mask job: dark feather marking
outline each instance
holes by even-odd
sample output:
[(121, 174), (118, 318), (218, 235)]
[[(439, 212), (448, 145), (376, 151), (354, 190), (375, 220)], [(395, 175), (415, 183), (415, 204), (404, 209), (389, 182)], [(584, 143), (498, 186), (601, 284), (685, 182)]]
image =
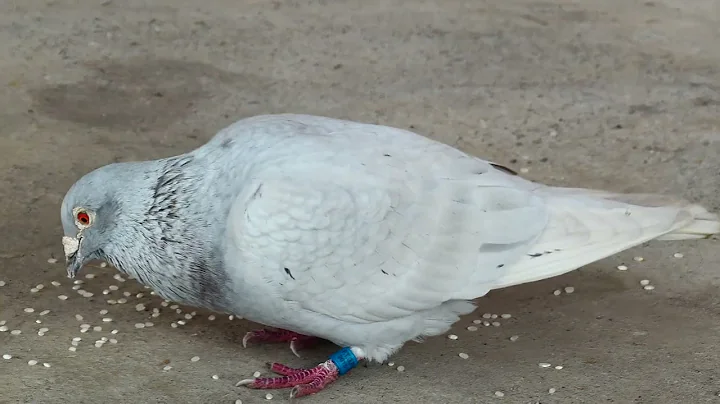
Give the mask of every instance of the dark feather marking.
[(535, 258), (539, 257), (543, 255), (543, 253), (531, 253), (533, 254), (528, 254), (528, 256), (532, 257), (530, 258)]
[[(153, 188), (153, 200), (142, 223), (147, 230), (148, 243), (154, 243), (162, 256), (160, 258), (169, 265), (181, 266), (178, 280), (168, 277), (161, 287), (155, 290), (167, 289), (168, 294), (174, 294), (183, 298), (188, 303), (212, 309), (222, 309), (227, 306), (227, 286), (230, 282), (219, 258), (221, 254), (215, 250), (216, 246), (198, 245), (192, 234), (197, 231), (193, 226), (202, 226), (202, 223), (187, 223), (180, 219), (179, 209), (187, 206), (186, 196), (195, 193), (196, 183), (187, 174), (185, 169), (194, 162), (194, 156), (186, 155), (167, 160), (162, 174)], [(146, 284), (156, 281), (151, 274), (157, 268), (144, 268), (145, 276), (139, 271), (139, 281)]]
[(497, 268), (501, 268), (504, 267), (505, 264), (501, 264), (497, 265)]
[(386, 275), (389, 275), (386, 271), (382, 270), (381, 271), (382, 273)]
[(285, 267), (284, 269), (287, 274), (294, 280), (295, 280), (295, 279), (291, 272), (289, 268)]
[(513, 170), (509, 168), (498, 164), (492, 163), (490, 163), (491, 166), (500, 171), (504, 172), (508, 174), (517, 176), (519, 174)]

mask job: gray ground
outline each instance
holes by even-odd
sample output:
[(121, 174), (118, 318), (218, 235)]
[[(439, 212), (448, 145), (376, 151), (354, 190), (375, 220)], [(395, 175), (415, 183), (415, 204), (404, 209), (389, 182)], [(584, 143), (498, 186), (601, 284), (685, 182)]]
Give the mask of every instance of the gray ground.
[[(148, 296), (112, 306), (105, 299), (122, 299), (122, 291), (141, 292), (139, 285), (114, 281), (112, 269), (89, 268), (85, 272), (99, 275), (82, 286), (96, 295), (88, 300), (73, 291), (61, 264), (47, 264), (49, 256), (61, 257), (59, 205), (67, 188), (84, 173), (108, 162), (161, 157), (188, 151), (237, 118), (269, 112), (303, 112), (405, 127), (523, 171), (530, 178), (555, 184), (680, 194), (718, 210), (720, 170), (720, 2), (711, 0), (460, 1), (344, 0), (339, 1), (175, 0), (9, 0), (0, 2), (0, 229), (4, 236), (0, 256), (0, 319), (23, 334), (0, 333), (0, 354), (13, 354), (13, 360), (0, 360), (0, 403), (200, 403), (265, 402), (265, 392), (233, 387), (236, 381), (262, 369), (265, 361), (276, 360), (295, 365), (314, 365), (334, 349), (323, 345), (296, 359), (284, 345), (241, 348), (240, 338), (256, 325), (223, 317), (211, 322), (204, 311), (176, 330), (169, 324), (181, 317), (165, 307), (158, 319), (134, 310), (137, 303), (160, 308), (158, 299)], [(439, 337), (422, 344), (409, 343), (394, 359), (395, 366), (360, 367), (322, 393), (303, 401), (317, 403), (427, 402), (446, 403), (693, 403), (718, 402), (719, 243), (714, 241), (657, 243), (628, 251), (565, 276), (494, 292), (479, 300), (480, 308), (455, 326), (458, 341)], [(513, 314), (500, 327), (465, 328), (485, 312)], [(79, 333), (82, 322), (104, 327), (102, 332)], [(103, 336), (120, 341), (97, 349), (92, 343)], [(553, 296), (553, 289), (574, 285), (576, 293)], [(84, 337), (76, 353), (67, 350), (74, 336)], [(657, 288), (650, 293), (638, 286), (647, 277)], [(540, 361), (565, 366), (562, 370), (539, 368)], [(100, 292), (113, 283), (121, 287), (106, 297)], [(52, 367), (27, 366), (30, 359), (51, 363)], [(136, 329), (133, 324), (153, 320), (154, 328)], [(287, 391), (279, 391), (273, 400), (286, 403)], [(631, 268), (624, 273), (615, 268), (622, 262)], [(46, 287), (38, 293), (29, 292), (37, 283)], [(40, 327), (50, 328), (45, 336), (36, 335)]]

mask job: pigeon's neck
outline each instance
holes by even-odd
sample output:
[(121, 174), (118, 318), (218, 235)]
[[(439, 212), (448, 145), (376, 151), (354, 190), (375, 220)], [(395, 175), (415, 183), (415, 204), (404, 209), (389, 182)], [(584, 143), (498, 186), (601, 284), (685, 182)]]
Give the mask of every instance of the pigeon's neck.
[(108, 259), (114, 266), (154, 289), (156, 293), (168, 300), (221, 311), (227, 306), (225, 302), (228, 282), (222, 263), (222, 254), (215, 242), (224, 230), (223, 212), (230, 208), (218, 205), (222, 199), (213, 198), (207, 185), (208, 173), (198, 163), (193, 155), (184, 155), (140, 164), (152, 164), (145, 167), (146, 174), (135, 178), (136, 184), (127, 184), (127, 191), (133, 193), (133, 203), (122, 203), (122, 221), (117, 229), (128, 237), (115, 237), (118, 242), (108, 253)]

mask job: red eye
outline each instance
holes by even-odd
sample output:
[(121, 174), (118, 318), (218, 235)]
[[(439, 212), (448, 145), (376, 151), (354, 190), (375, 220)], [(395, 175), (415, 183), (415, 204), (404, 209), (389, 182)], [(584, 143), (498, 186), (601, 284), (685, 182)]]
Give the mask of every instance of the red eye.
[(89, 215), (85, 212), (79, 212), (76, 217), (77, 217), (78, 222), (84, 225), (88, 225), (90, 223), (90, 219)]

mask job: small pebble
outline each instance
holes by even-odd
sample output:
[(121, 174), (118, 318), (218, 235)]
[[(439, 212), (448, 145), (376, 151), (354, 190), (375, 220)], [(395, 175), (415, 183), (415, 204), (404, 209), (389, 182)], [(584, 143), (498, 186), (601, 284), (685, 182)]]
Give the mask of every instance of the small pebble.
[(137, 293), (136, 295), (136, 299), (137, 297), (138, 299), (144, 297), (144, 294), (142, 293)]
[(235, 402), (235, 404), (243, 404), (242, 400), (241, 399), (237, 399)]
[(72, 352), (76, 352), (77, 348), (74, 346), (72, 346), (67, 349)]
[(150, 322), (146, 322), (144, 323), (145, 327), (153, 327), (154, 325), (154, 323)]
[(68, 297), (65, 295), (60, 295), (59, 294), (58, 299), (63, 300), (67, 300)]
[(388, 362), (388, 366), (391, 367), (393, 367), (395, 365), (394, 362)]
[(39, 362), (36, 360), (29, 360), (28, 363), (28, 365), (33, 366), (37, 364)]
[(217, 380), (219, 379), (219, 376), (217, 375), (212, 375), (212, 379)]
[(140, 329), (145, 328), (145, 324), (143, 323), (136, 323), (134, 326), (135, 328)]
[(100, 310), (99, 313), (100, 315), (104, 315), (108, 313), (108, 310), (104, 309), (102, 310)]
[(61, 285), (61, 283), (57, 281), (52, 281), (51, 283), (52, 285), (57, 287)]
[(32, 293), (36, 293), (40, 291), (38, 289), (33, 287), (33, 288), (30, 289), (31, 294)]
[(9, 333), (12, 335), (19, 335), (23, 332), (20, 330), (13, 330)]
[(504, 397), (505, 395), (504, 393), (500, 391), (497, 391), (493, 394), (497, 397)]
[(74, 337), (72, 340), (72, 341), (77, 342), (81, 341), (83, 339), (80, 337)]
[(449, 336), (448, 334), (448, 338), (452, 340), (457, 340), (458, 338), (458, 336), (454, 334), (450, 334)]
[(121, 298), (117, 300), (117, 303), (120, 304), (124, 304), (128, 301), (127, 300), (126, 298)]
[(139, 311), (144, 311), (146, 307), (144, 304), (140, 303), (135, 306), (136, 311), (141, 312)]
[(44, 289), (44, 285), (42, 284), (37, 284), (35, 288), (39, 290), (40, 290)]
[(72, 282), (76, 285), (80, 285), (84, 283), (84, 281), (82, 280), (76, 280)]
[(477, 331), (478, 329), (478, 327), (474, 326), (468, 326), (467, 329), (469, 331)]
[(172, 368), (173, 367), (168, 365), (163, 368), (164, 371), (168, 371), (172, 369)]
[(482, 316), (482, 318), (486, 319), (490, 319), (492, 315), (491, 313), (484, 313)]
[(109, 339), (109, 342), (112, 344), (117, 344), (118, 342), (118, 340), (116, 339)]
[(272, 400), (273, 398), (273, 394), (269, 393), (268, 392), (265, 396), (266, 399), (268, 400)]
[(644, 288), (644, 290), (648, 290), (648, 291), (656, 289), (655, 288), (655, 286), (651, 285), (646, 285), (642, 288)]
[(12, 359), (12, 355), (8, 354), (4, 354), (2, 357), (3, 359), (8, 360)]
[(6, 285), (6, 282), (4, 281), (0, 281), (0, 287), (2, 287)]
[(105, 317), (107, 318), (103, 318), (102, 321), (105, 322), (112, 322), (112, 318)]
[(46, 261), (51, 264), (55, 264), (59, 261), (55, 258), (50, 258)]
[(483, 321), (478, 319), (479, 320), (473, 320), (473, 324), (482, 324)]
[(6, 323), (6, 320), (0, 320), (0, 326), (3, 325), (7, 324)]
[(233, 315), (229, 315), (228, 319), (231, 321), (234, 320), (235, 316)]
[(563, 368), (563, 366), (559, 365), (555, 366), (555, 369), (558, 370), (562, 370)]
[(646, 279), (644, 279), (640, 281), (640, 284), (643, 286), (649, 285), (650, 283), (650, 281)]
[(178, 320), (177, 323), (179, 325), (185, 325), (186, 323), (186, 322), (182, 320)]
[(404, 372), (405, 368), (405, 367), (401, 365), (402, 366), (399, 366), (396, 368), (398, 372)]
[(676, 253), (672, 256), (674, 256), (674, 258), (682, 258), (685, 256), (681, 253)]
[(547, 368), (551, 366), (551, 364), (549, 363), (539, 363), (539, 367), (543, 368)]
[(640, 256), (636, 256), (635, 258), (634, 256), (634, 260), (637, 262), (641, 262), (644, 261), (644, 258)]
[(108, 264), (105, 262), (101, 262), (100, 265), (101, 268), (103, 268), (107, 267)]
[(550, 388), (548, 391), (549, 394), (554, 394), (556, 391), (556, 389), (554, 388)]
[(52, 366), (48, 363), (43, 363), (43, 366), (47, 368), (49, 368)]
[(191, 358), (190, 361), (192, 362), (196, 362), (200, 360), (200, 357), (199, 356), (195, 356)]
[(111, 285), (107, 288), (112, 291), (116, 291), (120, 288), (116, 285)]
[(497, 322), (492, 322), (492, 326), (497, 327), (501, 326), (501, 323), (496, 321)]
[(209, 321), (214, 321), (216, 318), (216, 316), (214, 315), (209, 315), (208, 318)]
[(261, 376), (261, 372), (257, 371), (253, 373), (253, 377), (257, 378)]
[(486, 326), (486, 327), (491, 325), (490, 322), (486, 321), (483, 321), (483, 325)]
[(563, 292), (559, 289), (556, 290), (552, 293), (556, 296), (558, 296)]
[(80, 290), (82, 286), (80, 285), (74, 285), (72, 288), (72, 290), (76, 290), (76, 291)]
[(102, 327), (100, 326), (94, 326), (93, 329), (93, 331), (97, 332), (101, 332), (102, 331)]
[(97, 276), (95, 274), (89, 273), (91, 274), (86, 274), (85, 277), (87, 279), (93, 279)]
[(508, 319), (512, 317), (512, 315), (510, 314), (503, 314), (502, 313), (501, 318), (506, 319)]
[(171, 325), (172, 328), (177, 328), (178, 326), (179, 325), (175, 322), (172, 322)]
[(509, 338), (510, 340), (510, 341), (514, 342), (518, 340), (519, 338), (519, 336), (518, 335), (514, 335)]
[(570, 294), (572, 294), (575, 290), (575, 288), (571, 286), (569, 286), (564, 288), (565, 293)]
[(38, 331), (42, 333), (47, 333), (49, 330), (49, 328), (45, 327), (43, 327), (38, 330)]
[(116, 333), (117, 335), (118, 331), (119, 330), (115, 329), (111, 331), (111, 334), (115, 335)]
[(84, 317), (82, 315), (78, 314), (76, 314), (75, 317), (76, 320), (79, 321), (83, 321), (84, 319)]
[(170, 309), (175, 310), (179, 308), (179, 306), (177, 305), (172, 305), (171, 304)]
[(497, 319), (498, 317), (498, 315), (496, 314), (492, 314), (491, 317), (491, 319)]
[(44, 316), (50, 313), (50, 310), (44, 310), (39, 313), (39, 316)]
[(627, 271), (628, 269), (628, 267), (624, 265), (621, 265), (617, 266), (617, 269), (621, 271)]
[(463, 359), (468, 359), (469, 357), (470, 356), (466, 353), (459, 353), (458, 356)]
[(25, 307), (24, 312), (29, 313), (33, 313), (35, 310), (32, 308), (26, 308)]
[(8, 327), (3, 325), (4, 326), (0, 326), (0, 332), (4, 332), (8, 331), (9, 328)]

